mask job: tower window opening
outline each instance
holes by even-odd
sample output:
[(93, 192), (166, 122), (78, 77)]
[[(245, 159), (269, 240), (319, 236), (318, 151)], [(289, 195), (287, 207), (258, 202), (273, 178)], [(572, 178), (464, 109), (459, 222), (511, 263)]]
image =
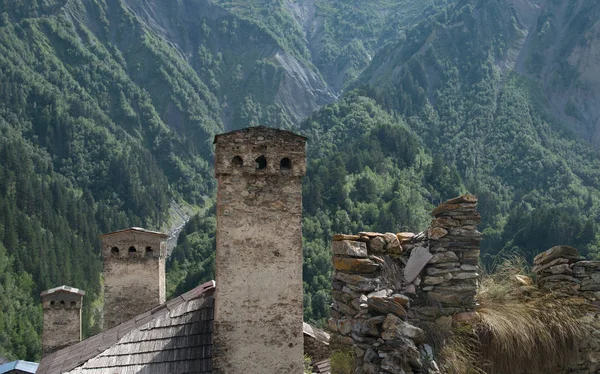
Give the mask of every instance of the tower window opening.
[(119, 252), (119, 248), (117, 247), (112, 247), (111, 249), (111, 253), (116, 254), (120, 253)]
[(241, 157), (240, 156), (236, 156), (232, 158), (231, 164), (235, 167), (241, 168), (243, 165), (243, 161)]
[(128, 251), (130, 252), (128, 253), (134, 253), (136, 252), (136, 248), (133, 246), (131, 246)]
[(51, 301), (50, 304), (52, 306), (56, 305), (55, 304), (55, 301)]
[(286, 157), (286, 158), (281, 159), (280, 164), (280, 170), (287, 171), (291, 170), (292, 166), (292, 163), (290, 159)]
[(266, 168), (267, 166), (267, 161), (263, 154), (255, 160), (256, 162), (256, 170), (262, 170)]
[(151, 246), (147, 246), (149, 247), (146, 247), (146, 255), (150, 255), (149, 256), (153, 254), (153, 250)]
[(77, 302), (73, 301), (70, 303), (70, 306), (71, 308), (75, 308), (76, 307), (76, 303)]
[(60, 304), (63, 308), (65, 305), (65, 304), (64, 300), (62, 300), (61, 299)]

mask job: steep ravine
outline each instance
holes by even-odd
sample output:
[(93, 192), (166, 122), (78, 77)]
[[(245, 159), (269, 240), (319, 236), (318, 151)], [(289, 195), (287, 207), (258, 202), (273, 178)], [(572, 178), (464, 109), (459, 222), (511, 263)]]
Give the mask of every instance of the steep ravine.
[[(233, 122), (233, 114), (248, 96), (266, 106), (274, 103), (280, 106), (293, 121), (297, 122), (305, 118), (316, 109), (334, 101), (335, 97), (318, 73), (281, 47), (278, 42), (252, 23), (237, 16), (208, 0), (186, 0), (175, 4), (168, 2), (152, 0), (147, 1), (127, 0), (126, 3), (140, 21), (150, 30), (173, 46), (190, 65), (197, 71), (202, 68), (195, 60), (199, 48), (206, 46), (212, 53), (223, 57), (223, 74), (220, 78), (221, 86), (217, 93), (224, 109), (224, 119), (226, 130), (239, 126)], [(227, 76), (239, 67), (244, 80), (252, 79), (253, 87), (241, 87), (241, 92), (234, 93), (238, 88), (227, 84)], [(225, 27), (229, 27), (228, 34), (212, 32), (208, 35), (202, 35), (202, 28), (211, 25), (213, 30), (221, 30)]]

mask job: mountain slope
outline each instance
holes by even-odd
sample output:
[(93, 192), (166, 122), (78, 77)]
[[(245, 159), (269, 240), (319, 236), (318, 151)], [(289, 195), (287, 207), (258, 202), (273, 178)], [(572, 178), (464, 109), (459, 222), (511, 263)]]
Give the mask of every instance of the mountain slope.
[(425, 0), (421, 1), (403, 0), (348, 1), (332, 0), (278, 0), (274, 1), (256, 0), (249, 1), (229, 0), (215, 0), (222, 6), (241, 17), (261, 24), (293, 54), (312, 67), (323, 77), (332, 92), (339, 94), (368, 66), (372, 55), (389, 42), (397, 40), (404, 30), (423, 17), (432, 14), (443, 5), (455, 0)]
[[(304, 183), (305, 318), (321, 323), (327, 316), (330, 262), (329, 239), (333, 232), (421, 230), (434, 203), (468, 190), (479, 195), (486, 265), (500, 255), (520, 251), (529, 256), (557, 243), (574, 245), (592, 258), (600, 253), (600, 171), (599, 153), (577, 137), (594, 140), (596, 3), (579, 0), (464, 0), (442, 1), (382, 0), (364, 3), (330, 0), (267, 1), (205, 0), (0, 0), (0, 271), (0, 355), (35, 360), (39, 355), (39, 291), (65, 283), (86, 290), (84, 334), (93, 334), (101, 325), (101, 267), (98, 234), (132, 225), (156, 228), (170, 226), (169, 207), (179, 203), (203, 209), (186, 225), (169, 265), (169, 292), (178, 293), (211, 276), (214, 243), (212, 139), (217, 132), (257, 124), (293, 129), (309, 137), (308, 173)], [(18, 304), (6, 302), (16, 296)]]
[[(4, 333), (0, 338), (1, 356), (34, 360), (39, 358), (41, 324), (39, 308), (39, 291), (65, 283), (88, 291), (84, 308), (84, 336), (97, 331), (101, 322), (99, 234), (133, 225), (158, 228), (169, 223), (169, 207), (175, 200), (200, 206), (212, 193), (212, 137), (228, 126), (244, 126), (261, 121), (291, 126), (290, 116), (276, 101), (290, 90), (299, 95), (288, 111), (311, 111), (319, 91), (297, 71), (285, 70), (277, 59), (289, 64), (294, 63), (273, 38), (254, 24), (244, 21), (208, 2), (191, 0), (179, 3), (181, 7), (151, 8), (152, 3), (92, 0), (0, 1), (0, 119), (1, 191), (0, 240), (6, 249), (1, 260), (8, 277), (0, 279), (0, 287), (11, 295), (17, 292), (25, 297), (21, 311), (6, 303), (0, 305)], [(199, 19), (187, 18), (194, 24), (176, 26), (178, 18), (188, 11), (203, 12), (209, 9), (212, 15)], [(166, 12), (161, 19), (149, 17), (157, 9)], [(195, 21), (207, 36), (198, 35)], [(178, 32), (167, 33), (169, 26)]]
[[(590, 253), (597, 253), (598, 189), (600, 160), (598, 152), (576, 138), (568, 129), (568, 124), (561, 123), (547, 111), (547, 94), (536, 81), (506, 67), (506, 62), (513, 53), (513, 47), (523, 35), (522, 24), (517, 20), (515, 8), (506, 0), (490, 1), (461, 1), (408, 32), (404, 41), (391, 46), (377, 56), (361, 77), (362, 91), (375, 98), (385, 108), (403, 113), (428, 146), (458, 167), (468, 190), (479, 195), (484, 229), (488, 230), (484, 242), (485, 250), (492, 255), (514, 247), (530, 255), (550, 242), (570, 243), (584, 248)], [(544, 232), (547, 241), (527, 240), (516, 243), (516, 236), (525, 237), (520, 228), (512, 224), (516, 221), (534, 219), (535, 215), (550, 216), (546, 222), (532, 222), (528, 231)], [(526, 211), (529, 218), (522, 218)]]
[[(531, 85), (536, 107), (552, 115), (554, 122), (560, 124), (598, 147), (600, 116), (596, 103), (600, 94), (599, 76), (597, 67), (600, 62), (598, 31), (600, 26), (600, 3), (585, 1), (514, 0), (488, 2), (474, 1), (461, 1), (449, 7), (444, 16), (436, 18), (435, 22), (426, 22), (408, 32), (402, 42), (389, 46), (387, 52), (382, 52), (359, 80), (374, 86), (383, 83), (399, 82), (403, 74), (402, 66), (407, 63), (416, 63), (418, 57), (429, 53), (466, 62), (459, 70), (459, 77), (466, 78), (465, 69), (471, 65), (466, 56), (481, 59), (487, 58), (501, 76), (510, 77), (513, 72)], [(433, 66), (430, 62), (427, 72), (429, 99), (434, 100), (432, 94), (438, 85), (442, 67)]]
[[(305, 318), (321, 324), (327, 318), (331, 272), (329, 240), (335, 232), (420, 230), (426, 225), (428, 210), (436, 203), (467, 190), (478, 195), (484, 237), (482, 248), (484, 264), (491, 267), (504, 256), (519, 254), (528, 258), (558, 243), (576, 246), (589, 257), (598, 257), (600, 253), (599, 223), (600, 219), (600, 155), (547, 112), (546, 100), (535, 80), (507, 67), (523, 34), (523, 27), (510, 3), (504, 0), (463, 1), (453, 4), (406, 31), (399, 41), (383, 47), (360, 77), (355, 89), (338, 102), (322, 108), (300, 125), (302, 133), (309, 138), (307, 175), (304, 181), (304, 244)], [(175, 252), (171, 264), (171, 282), (180, 285), (182, 290), (211, 275), (215, 221), (209, 214), (198, 218), (195, 227), (208, 234), (200, 234), (191, 228), (180, 240), (181, 252)]]

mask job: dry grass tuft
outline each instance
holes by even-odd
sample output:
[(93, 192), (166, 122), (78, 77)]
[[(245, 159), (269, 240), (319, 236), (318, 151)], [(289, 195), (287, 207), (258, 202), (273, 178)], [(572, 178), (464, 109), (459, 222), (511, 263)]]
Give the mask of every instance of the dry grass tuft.
[(442, 372), (448, 374), (485, 374), (485, 371), (480, 368), (479, 342), (476, 336), (471, 328), (466, 326), (462, 328), (455, 328), (452, 336), (446, 342), (441, 349), (439, 356)]
[(526, 273), (525, 261), (513, 258), (500, 265), (493, 274), (487, 274), (482, 281), (478, 298), (479, 306), (477, 310), (482, 319), (473, 326), (462, 327), (464, 331), (457, 331), (446, 342), (441, 354), (442, 367), (449, 373), (526, 373), (530, 374), (554, 372), (577, 358), (579, 343), (585, 339), (587, 329), (580, 319), (590, 308), (579, 300), (539, 292), (534, 286), (526, 286), (519, 282), (514, 275)]

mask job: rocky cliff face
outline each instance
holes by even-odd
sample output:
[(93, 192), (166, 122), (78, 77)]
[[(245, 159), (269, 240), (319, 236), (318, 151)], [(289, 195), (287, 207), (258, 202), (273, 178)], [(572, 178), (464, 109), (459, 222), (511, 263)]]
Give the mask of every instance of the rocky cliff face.
[(546, 99), (546, 107), (558, 121), (566, 125), (583, 138), (593, 143), (596, 147), (600, 146), (600, 109), (596, 104), (600, 97), (600, 3), (585, 1), (538, 1), (513, 0), (511, 4), (522, 26), (523, 42), (514, 42), (517, 55), (516, 63), (513, 68), (517, 73), (538, 83)]
[[(390, 45), (379, 53), (359, 79), (359, 83), (376, 87), (380, 85), (407, 85), (405, 79), (407, 69), (415, 76), (419, 74), (426, 77), (425, 89), (430, 101), (435, 104), (435, 92), (444, 82), (449, 66), (454, 65), (465, 70), (477, 63), (493, 62), (500, 82), (517, 75), (524, 86), (528, 86), (531, 93), (533, 105), (551, 115), (557, 123), (597, 146), (600, 147), (600, 110), (595, 104), (600, 97), (600, 41), (600, 3), (586, 1), (514, 0), (498, 0), (482, 3), (471, 1), (459, 1), (449, 7), (446, 14), (437, 18), (435, 22), (426, 21), (408, 32), (398, 43)], [(504, 86), (501, 82), (496, 88), (497, 96), (501, 96)], [(423, 65), (424, 72), (415, 72), (415, 62)], [(462, 75), (463, 80), (472, 79), (467, 75)]]
[[(333, 101), (335, 97), (314, 67), (309, 65), (281, 46), (280, 42), (254, 22), (239, 17), (235, 14), (208, 0), (189, 0), (177, 2), (127, 0), (120, 3), (109, 1), (102, 7), (107, 14), (114, 13), (114, 8), (122, 7), (133, 16), (132, 22), (138, 23), (144, 31), (163, 40), (189, 65), (220, 101), (222, 110), (221, 117), (227, 130), (254, 124), (246, 117), (248, 102), (258, 106), (257, 112), (281, 110), (293, 123), (302, 120), (319, 107)], [(115, 28), (105, 29), (106, 25), (100, 17), (94, 3), (85, 1), (70, 1), (64, 12), (99, 35), (104, 34), (107, 42), (119, 45), (124, 36), (114, 32)], [(168, 114), (175, 122), (179, 115), (178, 110), (171, 108)], [(265, 121), (266, 113), (257, 113), (256, 121)], [(119, 21), (115, 16), (114, 21)]]

